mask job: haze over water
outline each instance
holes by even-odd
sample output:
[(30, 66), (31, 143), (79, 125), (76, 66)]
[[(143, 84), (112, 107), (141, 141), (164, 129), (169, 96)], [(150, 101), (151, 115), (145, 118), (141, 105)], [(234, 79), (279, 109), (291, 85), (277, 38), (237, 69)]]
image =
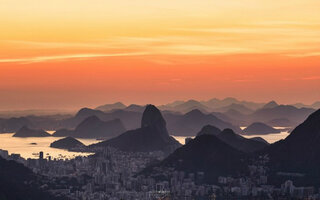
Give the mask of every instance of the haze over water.
[[(12, 137), (14, 133), (4, 133), (0, 135), (0, 149), (8, 150), (9, 154), (15, 153), (16, 154), (20, 154), (24, 159), (31, 158), (38, 158), (38, 153), (43, 150), (45, 157), (50, 156), (53, 158), (71, 159), (77, 156), (87, 156), (92, 154), (90, 153), (74, 152), (70, 152), (66, 150), (62, 149), (52, 148), (50, 146), (51, 143), (64, 137), (30, 137), (24, 138), (16, 137)], [(271, 144), (279, 140), (286, 138), (290, 133), (287, 131), (283, 131), (280, 133), (274, 133), (263, 135), (242, 135), (247, 138), (261, 137)], [(80, 141), (86, 145), (88, 145), (99, 142), (99, 140), (93, 139), (88, 139), (76, 138)], [(186, 136), (172, 136), (182, 144), (186, 144), (185, 143)], [(278, 129), (289, 128), (287, 127), (273, 127)], [(47, 131), (51, 134), (54, 131)], [(37, 144), (31, 144), (35, 142)], [(244, 127), (240, 127), (243, 129)]]
[[(288, 130), (291, 128), (289, 127), (274, 127), (272, 128), (279, 129), (286, 129), (286, 130), (279, 133), (262, 134), (250, 135), (242, 135), (243, 137), (248, 138), (260, 137), (267, 141), (267, 142), (271, 144), (272, 143), (276, 142), (282, 139), (284, 139), (291, 133)], [(190, 139), (190, 137), (190, 136), (173, 136), (174, 138), (182, 144), (185, 144), (185, 139), (189, 137)], [(242, 130), (246, 128), (247, 127), (240, 127)], [(195, 137), (191, 137), (191, 138), (193, 138)]]
[[(74, 152), (70, 152), (66, 150), (62, 149), (52, 148), (50, 146), (51, 143), (64, 137), (27, 137), (29, 138), (12, 137), (13, 133), (7, 133), (3, 134), (0, 134), (0, 149), (7, 150), (10, 154), (14, 153), (19, 154), (25, 159), (30, 158), (38, 158), (38, 153), (43, 150), (45, 157), (50, 156), (53, 158), (60, 158), (67, 159), (73, 158), (77, 156), (87, 156), (92, 154), (90, 153)], [(98, 140), (94, 139), (77, 139), (86, 145), (88, 145), (99, 142)], [(35, 143), (37, 144), (30, 144)]]

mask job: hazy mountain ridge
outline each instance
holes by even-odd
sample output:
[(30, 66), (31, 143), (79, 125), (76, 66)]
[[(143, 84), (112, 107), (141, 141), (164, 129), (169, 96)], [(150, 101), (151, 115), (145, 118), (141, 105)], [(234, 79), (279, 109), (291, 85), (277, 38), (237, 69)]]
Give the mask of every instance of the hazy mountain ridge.
[(226, 122), (218, 118), (212, 114), (205, 114), (203, 113), (199, 110), (193, 110), (183, 115), (172, 115), (168, 116), (166, 115), (164, 116), (166, 120), (168, 125), (168, 129), (171, 135), (180, 136), (194, 136), (194, 134), (198, 132), (203, 126), (207, 125), (211, 125), (216, 127), (220, 129), (230, 128), (236, 130), (234, 131), (239, 132), (241, 131), (239, 127), (235, 126), (228, 122)]
[[(189, 136), (197, 132), (205, 125), (211, 123), (203, 123), (195, 127), (190, 131), (183, 130), (185, 125), (173, 125), (186, 114), (179, 114), (181, 113), (173, 108), (178, 107), (184, 107), (189, 104), (189, 106), (185, 111), (199, 110), (203, 113), (209, 115), (210, 113), (226, 123), (232, 124), (232, 126), (219, 126), (213, 123), (212, 125), (216, 126), (222, 129), (227, 128), (231, 128), (238, 133), (237, 126), (247, 126), (256, 121), (260, 121), (271, 126), (287, 126), (285, 127), (295, 126), (315, 110), (308, 108), (298, 108), (288, 105), (278, 105), (276, 102), (272, 101), (268, 103), (257, 103), (245, 101), (240, 101), (234, 98), (226, 98), (221, 100), (217, 99), (213, 99), (206, 101), (198, 101), (194, 100), (184, 101), (177, 101), (160, 107), (165, 110), (164, 116), (168, 124), (169, 132), (178, 132), (174, 134), (182, 135), (185, 131)], [(32, 128), (48, 130), (70, 129), (74, 129), (86, 118), (93, 115), (104, 121), (107, 121), (115, 119), (120, 119), (127, 130), (140, 128), (141, 114), (146, 107), (143, 105), (132, 104), (122, 109), (115, 109), (105, 112), (98, 110), (87, 108), (80, 109), (74, 116), (66, 115), (38, 116), (28, 116), (16, 118), (0, 119), (0, 132), (15, 132), (23, 126), (27, 126)], [(120, 105), (120, 103), (115, 103), (113, 104), (107, 104), (107, 106)], [(221, 112), (216, 112), (219, 108)], [(240, 109), (244, 107), (244, 111)]]
[(123, 125), (120, 119), (115, 119), (107, 121), (103, 121), (101, 120), (96, 116), (90, 116), (83, 120), (75, 129), (76, 130), (61, 129), (56, 131), (56, 132), (52, 135), (57, 137), (66, 136), (70, 136), (78, 138), (109, 138), (117, 136), (122, 133), (126, 130)]
[(126, 104), (125, 106), (122, 102), (118, 102), (111, 104), (107, 104), (99, 106), (94, 109), (104, 111), (106, 111), (104, 112), (113, 110), (118, 109), (122, 109), (126, 108)]
[(244, 156), (244, 154), (225, 143), (213, 135), (209, 135), (205, 134), (197, 137), (189, 142), (189, 143), (179, 148), (170, 155), (159, 164), (144, 171), (150, 175), (157, 174), (157, 171), (166, 170), (166, 168), (173, 168), (176, 170), (195, 173), (199, 172), (203, 172), (204, 176), (205, 182), (212, 183), (217, 183), (217, 177), (225, 175), (235, 175), (244, 171), (246, 171), (246, 166), (242, 159)]
[(123, 151), (143, 152), (154, 151), (162, 151), (167, 153), (172, 151), (176, 148), (180, 146), (180, 143), (175, 140), (174, 138), (170, 137), (166, 128), (166, 123), (162, 116), (160, 111), (156, 107), (152, 105), (148, 105), (143, 113), (141, 124), (141, 128), (130, 130), (114, 138), (95, 144), (89, 146), (89, 148), (96, 148), (110, 146), (114, 147)]
[(251, 153), (262, 149), (269, 145), (266, 144), (266, 143), (255, 140), (245, 138), (238, 134), (234, 133), (232, 129), (226, 129), (221, 132), (221, 133), (217, 135), (218, 138), (223, 141), (227, 144), (240, 151), (247, 153)]

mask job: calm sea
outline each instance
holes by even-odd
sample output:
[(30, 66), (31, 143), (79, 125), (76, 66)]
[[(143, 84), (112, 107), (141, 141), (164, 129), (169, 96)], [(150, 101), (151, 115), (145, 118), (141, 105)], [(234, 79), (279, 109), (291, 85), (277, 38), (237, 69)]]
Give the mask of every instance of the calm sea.
[[(12, 137), (13, 133), (4, 133), (0, 135), (0, 149), (7, 150), (10, 154), (13, 153), (20, 154), (24, 158), (38, 158), (40, 150), (44, 152), (45, 157), (51, 156), (52, 158), (67, 159), (73, 158), (76, 156), (87, 156), (91, 153), (71, 152), (67, 151), (67, 150), (52, 148), (50, 146), (51, 143), (62, 138), (63, 137), (32, 137), (26, 138)], [(247, 138), (257, 137), (261, 137), (270, 143), (273, 143), (277, 141), (285, 138), (289, 135), (289, 131), (282, 131), (284, 132), (265, 135), (257, 135), (243, 136)], [(93, 139), (81, 139), (77, 139), (86, 145), (88, 145), (99, 142), (99, 140)], [(182, 144), (185, 144), (185, 139), (188, 137), (182, 136), (172, 136)], [(289, 128), (287, 127), (273, 127), (279, 129)], [(52, 130), (47, 132), (52, 133)], [(244, 127), (240, 127), (243, 129)]]
[[(260, 137), (264, 139), (269, 143), (273, 143), (282, 139), (284, 139), (291, 133), (287, 130), (290, 130), (290, 127), (273, 127), (273, 128), (277, 129), (286, 130), (279, 133), (272, 133), (265, 135), (251, 135), (249, 136), (243, 135), (244, 137), (249, 138)], [(182, 144), (185, 144), (185, 139), (191, 136), (173, 136), (174, 138)], [(246, 128), (247, 127), (241, 127), (242, 130)], [(194, 138), (193, 136), (192, 138)]]
[[(13, 133), (4, 133), (0, 135), (0, 149), (7, 150), (9, 154), (13, 153), (20, 154), (24, 159), (31, 158), (39, 158), (38, 152), (43, 151), (45, 157), (51, 156), (52, 158), (67, 159), (73, 158), (76, 156), (87, 156), (91, 153), (71, 152), (67, 151), (67, 150), (52, 148), (50, 146), (51, 143), (64, 137), (30, 137), (26, 138), (12, 137)], [(99, 142), (98, 140), (94, 139), (77, 139), (86, 145), (87, 145)]]

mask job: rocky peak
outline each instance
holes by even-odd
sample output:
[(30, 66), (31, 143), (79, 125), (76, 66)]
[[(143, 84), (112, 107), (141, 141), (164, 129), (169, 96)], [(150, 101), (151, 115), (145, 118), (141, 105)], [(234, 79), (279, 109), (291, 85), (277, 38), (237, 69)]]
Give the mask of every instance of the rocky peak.
[(141, 128), (149, 127), (152, 128), (156, 129), (158, 132), (167, 136), (168, 136), (168, 132), (166, 127), (166, 123), (160, 111), (156, 106), (152, 105), (147, 105), (146, 108), (143, 113), (141, 124)]
[(217, 135), (222, 132), (221, 131), (219, 128), (218, 128), (211, 125), (208, 125), (204, 126), (201, 130), (197, 135), (197, 136), (204, 135)]

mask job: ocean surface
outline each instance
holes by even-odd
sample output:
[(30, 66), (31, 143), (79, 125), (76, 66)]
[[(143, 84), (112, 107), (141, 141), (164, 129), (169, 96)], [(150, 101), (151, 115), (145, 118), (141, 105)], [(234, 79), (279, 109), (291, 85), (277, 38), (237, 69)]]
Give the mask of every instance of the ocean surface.
[[(87, 156), (92, 153), (71, 152), (61, 149), (51, 148), (49, 144), (64, 137), (30, 137), (26, 138), (12, 137), (13, 133), (2, 133), (0, 136), (0, 149), (6, 150), (11, 154), (13, 153), (18, 154), (25, 159), (30, 158), (39, 158), (39, 152), (42, 151), (44, 152), (44, 157), (50, 156), (53, 158), (63, 159), (67, 159), (73, 158), (77, 156)], [(86, 145), (87, 145), (99, 142), (98, 140), (94, 139), (77, 139)]]
[[(258, 135), (260, 134), (254, 135), (242, 135), (243, 137), (248, 138), (260, 137), (264, 139), (269, 143), (273, 143), (282, 139), (284, 139), (290, 134), (289, 129), (290, 131), (290, 127), (274, 127), (272, 128), (284, 130), (279, 133), (272, 133), (265, 135)], [(185, 139), (191, 136), (173, 136), (174, 138), (182, 144), (185, 144)], [(240, 127), (242, 130), (246, 128), (247, 127)], [(192, 137), (190, 138), (195, 138), (193, 137)]]
[[(77, 156), (87, 156), (92, 153), (71, 152), (61, 149), (51, 148), (49, 144), (64, 137), (32, 137), (26, 138), (12, 137), (13, 133), (2, 133), (0, 136), (0, 149), (7, 150), (11, 154), (13, 153), (18, 154), (25, 159), (30, 158), (38, 158), (39, 151), (43, 151), (45, 157), (51, 156), (52, 158), (65, 159), (69, 159), (73, 158)], [(243, 136), (247, 138), (257, 137), (261, 137), (271, 144), (277, 141), (285, 138), (289, 135), (289, 131), (283, 131), (280, 133), (273, 133), (266, 135), (257, 135)], [(91, 144), (100, 142), (99, 140), (93, 139), (82, 139), (76, 138), (80, 141), (86, 145), (90, 145)], [(185, 139), (188, 137), (182, 136), (172, 136), (182, 144), (185, 144)], [(287, 127), (273, 127), (279, 129), (290, 129)], [(55, 131), (46, 131), (51, 134)], [(242, 130), (246, 127), (241, 127)]]
[[(249, 138), (260, 137), (267, 141), (267, 142), (271, 144), (272, 143), (276, 142), (282, 139), (284, 139), (290, 134), (289, 130), (291, 130), (291, 127), (272, 127), (275, 129), (284, 130), (279, 133), (272, 133), (264, 135), (258, 135), (260, 134), (255, 135), (251, 135), (247, 136), (248, 135), (243, 135), (244, 137)], [(247, 127), (240, 127), (242, 130), (246, 128)]]

